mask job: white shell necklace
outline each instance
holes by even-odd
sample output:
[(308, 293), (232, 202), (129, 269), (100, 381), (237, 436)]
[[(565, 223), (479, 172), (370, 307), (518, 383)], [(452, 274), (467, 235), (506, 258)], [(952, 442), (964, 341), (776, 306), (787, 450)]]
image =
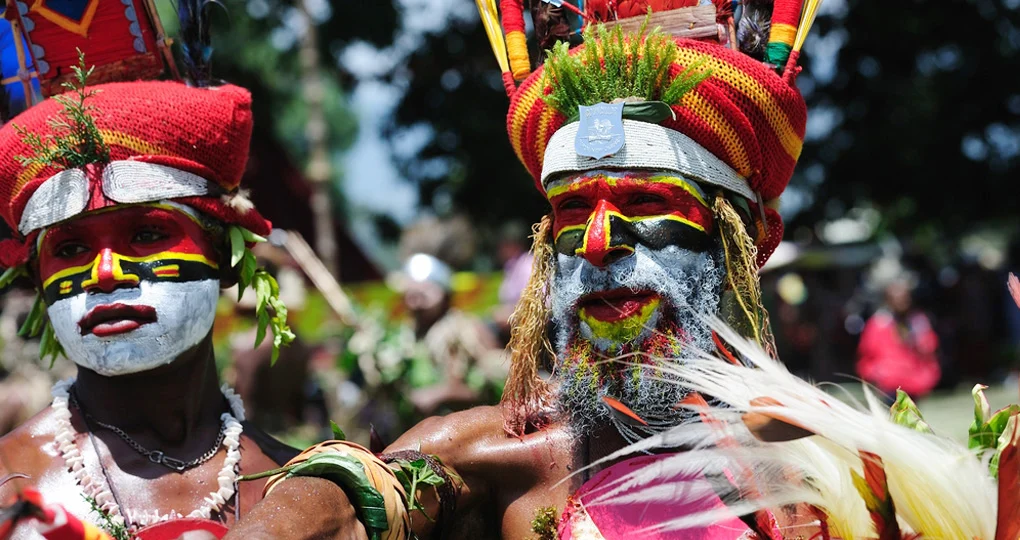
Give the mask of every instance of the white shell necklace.
[[(75, 383), (73, 378), (56, 383), (52, 389), (53, 402), (51, 406), (56, 415), (59, 426), (55, 440), (70, 472), (87, 497), (92, 498), (113, 522), (135, 528), (140, 528), (162, 521), (184, 517), (176, 511), (161, 516), (158, 511), (132, 512), (130, 516), (125, 515), (126, 511), (120, 508), (106, 479), (102, 477), (96, 478), (89, 475), (84, 466), (84, 458), (75, 443), (76, 432), (71, 423), (71, 412), (69, 406), (69, 389)], [(240, 458), (240, 436), (243, 429), (241, 423), (245, 419), (243, 402), (228, 386), (222, 385), (221, 390), (228, 402), (232, 413), (222, 413), (221, 418), (224, 436), (222, 444), (227, 450), (223, 466), (217, 476), (217, 489), (204, 499), (202, 505), (185, 516), (210, 519), (213, 513), (220, 511), (224, 504), (235, 494)]]

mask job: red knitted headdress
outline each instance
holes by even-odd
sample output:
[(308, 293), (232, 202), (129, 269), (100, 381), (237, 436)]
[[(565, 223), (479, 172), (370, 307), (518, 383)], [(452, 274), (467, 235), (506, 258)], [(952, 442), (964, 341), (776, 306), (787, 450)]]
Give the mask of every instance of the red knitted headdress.
[[(531, 3), (539, 43), (555, 43), (544, 66), (532, 72), (526, 44), (522, 0), (501, 0), (498, 14), (494, 0), (478, 0), (482, 19), (503, 74), (503, 81), (511, 101), (506, 123), (510, 142), (541, 192), (562, 174), (597, 169), (664, 170), (723, 190), (713, 201), (726, 261), (726, 291), (733, 296), (734, 320), (746, 326), (747, 335), (767, 348), (772, 341), (757, 279), (757, 268), (764, 264), (782, 238), (782, 221), (774, 205), (789, 181), (802, 148), (807, 108), (794, 83), (798, 53), (819, 1), (805, 0), (743, 1), (741, 19), (751, 30), (748, 39), (738, 39), (731, 0), (585, 0), (583, 12), (569, 1)], [(502, 400), (506, 432), (517, 436), (546, 422), (553, 391), (538, 374), (544, 352), (551, 349), (547, 335), (549, 278), (554, 274), (550, 217), (535, 228), (535, 268), (512, 320), (511, 367)], [(585, 44), (568, 51), (565, 41), (570, 37), (569, 11), (582, 18)], [(592, 23), (604, 23), (614, 29), (593, 31)], [(646, 33), (645, 28), (665, 28), (666, 32)], [(591, 141), (613, 141), (595, 149)]]
[[(806, 122), (806, 105), (794, 83), (797, 53), (793, 43), (801, 16), (801, 0), (777, 0), (771, 14), (773, 40), (768, 43), (769, 50), (780, 52), (761, 61), (737, 49), (728, 0), (702, 6), (695, 0), (609, 0), (585, 2), (586, 23), (609, 20), (631, 31), (645, 17), (623, 20), (627, 16), (655, 9), (648, 26), (665, 25), (677, 37), (678, 55), (670, 70), (670, 81), (691, 66), (711, 74), (671, 108), (676, 117), (658, 123), (659, 130), (643, 122), (625, 120), (628, 142), (617, 154), (596, 160), (573, 154), (573, 135), (577, 130), (576, 122), (567, 122), (567, 115), (551, 106), (545, 99), (556, 84), (541, 67), (531, 73), (524, 42), (522, 4), (519, 0), (502, 0), (500, 4), (508, 56), (500, 58), (511, 103), (507, 119), (508, 134), (515, 153), (531, 174), (541, 192), (552, 174), (598, 168), (669, 169), (707, 184), (715, 184), (745, 198), (754, 214), (766, 216), (765, 233), (755, 239), (761, 266), (782, 238), (782, 221), (773, 207), (788, 183), (801, 150)], [(816, 6), (808, 5), (800, 31), (805, 33)], [(482, 9), (490, 39), (494, 37), (492, 18)], [(583, 45), (571, 50), (572, 54), (583, 54)], [(661, 159), (674, 153), (676, 159)]]

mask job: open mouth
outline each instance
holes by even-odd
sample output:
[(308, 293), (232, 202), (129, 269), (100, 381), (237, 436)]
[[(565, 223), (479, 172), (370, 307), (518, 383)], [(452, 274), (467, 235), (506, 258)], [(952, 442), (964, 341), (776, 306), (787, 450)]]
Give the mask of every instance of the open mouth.
[(93, 334), (98, 337), (105, 337), (130, 332), (146, 324), (156, 322), (157, 318), (155, 307), (141, 305), (129, 305), (118, 303), (96, 306), (80, 320), (79, 327), (81, 335)]
[(579, 309), (585, 316), (604, 322), (614, 322), (624, 320), (639, 314), (646, 306), (658, 302), (660, 298), (658, 294), (648, 291), (636, 291), (628, 289), (616, 289), (589, 294), (581, 298), (578, 305)]

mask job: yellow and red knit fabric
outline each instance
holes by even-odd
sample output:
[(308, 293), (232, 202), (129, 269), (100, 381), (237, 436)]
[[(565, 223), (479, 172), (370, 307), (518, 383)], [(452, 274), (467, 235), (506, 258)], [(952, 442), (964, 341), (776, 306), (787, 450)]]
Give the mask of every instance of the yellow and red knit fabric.
[[(761, 62), (718, 44), (678, 38), (679, 58), (670, 71), (672, 77), (698, 62), (703, 62), (699, 69), (711, 71), (711, 75), (683, 97), (680, 103), (672, 107), (677, 119), (663, 121), (661, 125), (685, 134), (734, 169), (765, 202), (778, 198), (788, 184), (801, 151), (806, 123), (806, 105), (797, 88)], [(512, 97), (507, 119), (507, 129), (514, 151), (533, 177), (540, 192), (542, 166), (547, 144), (552, 136), (566, 122), (566, 117), (547, 104), (541, 97), (551, 92), (542, 69), (538, 69), (522, 83)], [(758, 238), (759, 264), (763, 264), (783, 236), (781, 220), (774, 210), (766, 208), (768, 237)]]
[[(236, 224), (262, 235), (269, 233), (270, 225), (254, 208), (236, 208), (220, 196), (237, 191), (246, 166), (252, 129), (251, 97), (247, 90), (231, 85), (208, 88), (194, 88), (178, 82), (140, 81), (89, 86), (96, 93), (85, 102), (92, 108), (91, 114), (104, 142), (110, 147), (110, 161), (135, 160), (171, 167), (195, 174), (219, 187), (219, 194), (202, 197), (188, 197), (177, 200), (225, 223)], [(17, 231), (26, 203), (41, 185), (61, 169), (51, 166), (23, 165), (16, 157), (34, 155), (19, 129), (45, 136), (54, 132), (50, 120), (60, 116), (63, 107), (52, 98), (28, 109), (0, 128), (0, 214), (13, 231)], [(101, 186), (103, 163), (85, 167), (92, 195), (88, 210), (114, 204), (103, 196)]]

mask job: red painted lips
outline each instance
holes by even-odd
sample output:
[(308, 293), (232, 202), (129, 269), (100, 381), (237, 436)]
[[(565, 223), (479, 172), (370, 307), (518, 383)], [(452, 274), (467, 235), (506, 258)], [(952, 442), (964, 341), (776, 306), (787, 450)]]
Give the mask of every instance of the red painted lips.
[(157, 317), (155, 308), (143, 305), (129, 305), (117, 303), (94, 307), (79, 323), (81, 335), (86, 335), (90, 333), (98, 337), (105, 337), (130, 332), (146, 324), (157, 321)]
[(579, 308), (585, 310), (586, 315), (605, 322), (613, 322), (625, 319), (638, 313), (645, 305), (659, 298), (658, 294), (646, 291), (633, 291), (629, 289), (615, 289), (608, 291), (602, 291), (584, 296), (579, 303)]

